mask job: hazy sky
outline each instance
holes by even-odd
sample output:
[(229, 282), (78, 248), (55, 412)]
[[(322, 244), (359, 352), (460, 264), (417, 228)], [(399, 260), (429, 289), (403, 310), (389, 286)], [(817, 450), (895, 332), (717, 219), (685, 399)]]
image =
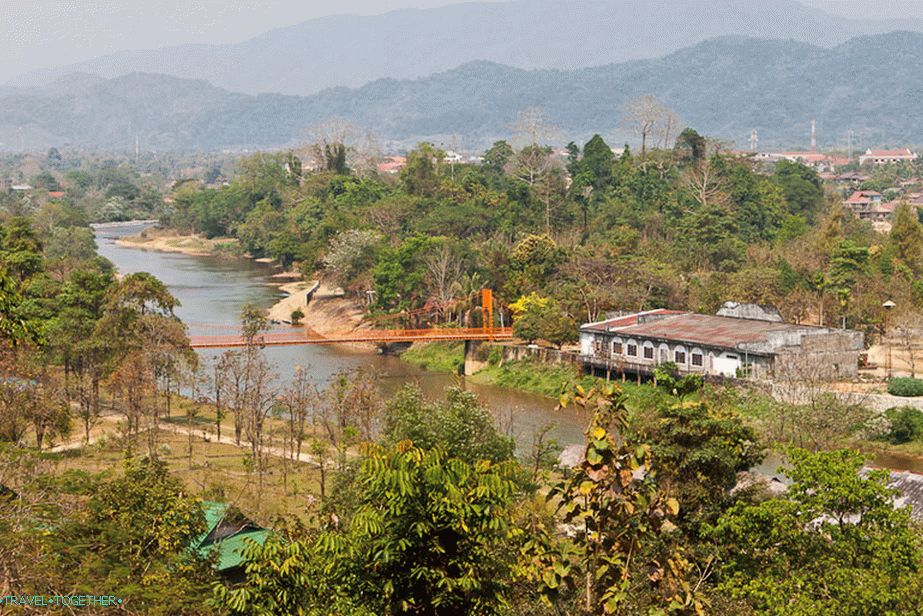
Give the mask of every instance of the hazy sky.
[[(0, 82), (32, 69), (67, 64), (124, 49), (153, 48), (191, 42), (220, 43), (241, 41), (275, 27), (290, 25), (318, 16), (348, 13), (371, 14), (402, 8), (431, 7), (454, 3), (458, 0), (0, 0)], [(801, 0), (806, 4), (851, 17), (923, 17), (923, 0)], [(707, 0), (687, 0), (707, 4)]]
[(311, 18), (334, 14), (374, 14), (402, 8), (426, 8), (456, 3), (460, 0), (0, 0), (0, 82), (32, 69), (67, 64), (126, 49), (154, 48), (186, 43), (224, 43), (242, 41), (276, 27), (292, 25)]

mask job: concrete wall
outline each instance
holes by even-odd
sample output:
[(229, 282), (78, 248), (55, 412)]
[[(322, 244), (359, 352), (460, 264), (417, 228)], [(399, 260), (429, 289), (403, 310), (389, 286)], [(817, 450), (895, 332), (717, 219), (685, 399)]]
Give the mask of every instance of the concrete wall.
[(863, 348), (863, 336), (859, 331), (833, 331), (802, 336), (800, 346), (782, 348), (776, 356), (773, 368), (773, 378), (789, 381), (802, 381), (810, 383), (822, 381), (855, 379), (858, 375), (858, 357)]

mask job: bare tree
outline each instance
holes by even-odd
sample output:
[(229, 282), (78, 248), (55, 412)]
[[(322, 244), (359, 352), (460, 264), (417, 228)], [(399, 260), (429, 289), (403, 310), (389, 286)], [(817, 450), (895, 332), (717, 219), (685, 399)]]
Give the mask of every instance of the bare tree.
[(337, 375), (331, 384), (322, 394), (314, 418), (315, 425), (321, 430), (328, 443), (336, 451), (338, 465), (341, 469), (345, 466), (348, 448), (362, 441), (371, 441), (376, 430), (382, 407), (377, 386), (377, 376), (370, 371), (357, 370), (353, 372), (343, 372)]
[(539, 107), (531, 107), (519, 112), (516, 120), (510, 127), (513, 134), (512, 141), (514, 147), (522, 148), (528, 146), (535, 147), (547, 144), (559, 139), (562, 134), (561, 130), (551, 122), (545, 110)]
[(901, 312), (891, 320), (890, 336), (897, 341), (912, 377), (916, 378), (917, 347), (923, 335), (923, 316), (917, 311), (912, 309)]
[(381, 150), (377, 137), (373, 132), (364, 130), (353, 123), (341, 118), (331, 117), (324, 121), (307, 127), (304, 132), (308, 145), (301, 150), (302, 155), (313, 159), (315, 168), (342, 173), (354, 171), (361, 176), (373, 174), (377, 169), (377, 164), (381, 157)]
[(303, 442), (307, 435), (307, 422), (314, 412), (319, 400), (319, 394), (315, 385), (311, 382), (308, 370), (296, 365), (293, 377), (289, 383), (284, 387), (280, 397), (280, 401), (287, 415), (286, 428), (286, 445), (288, 453), (283, 466), (284, 475), (283, 480), (286, 487), (288, 474), (288, 459), (300, 461)]
[(641, 138), (641, 153), (642, 157), (646, 155), (649, 138), (657, 138), (657, 143), (666, 147), (669, 143), (669, 139), (680, 131), (681, 123), (676, 113), (652, 95), (644, 95), (636, 99), (626, 102), (622, 114), (623, 123), (637, 136)]
[(444, 317), (447, 306), (454, 297), (456, 286), (462, 272), (461, 260), (449, 244), (444, 242), (439, 247), (424, 257), (424, 263), (429, 274), (430, 295), (438, 304), (439, 313)]

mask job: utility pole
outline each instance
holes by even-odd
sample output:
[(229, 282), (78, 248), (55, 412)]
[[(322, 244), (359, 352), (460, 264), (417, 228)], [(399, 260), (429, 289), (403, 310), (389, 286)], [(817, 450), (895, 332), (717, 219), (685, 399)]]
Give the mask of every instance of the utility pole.
[(811, 121), (811, 151), (814, 152), (817, 150), (816, 135), (816, 120), (812, 118)]
[(849, 129), (847, 135), (847, 142), (848, 158), (852, 161), (853, 151), (853, 143), (854, 131), (851, 129)]

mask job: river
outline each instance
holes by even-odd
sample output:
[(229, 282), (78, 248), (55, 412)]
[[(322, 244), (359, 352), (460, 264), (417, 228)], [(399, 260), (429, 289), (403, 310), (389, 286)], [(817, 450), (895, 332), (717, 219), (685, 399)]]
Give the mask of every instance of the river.
[[(268, 277), (275, 271), (271, 266), (244, 259), (233, 259), (150, 251), (116, 245), (115, 238), (138, 233), (150, 224), (100, 226), (95, 231), (99, 253), (114, 263), (120, 273), (148, 272), (164, 282), (181, 304), (176, 313), (185, 323), (236, 326), (243, 306), (248, 302), (268, 308), (283, 296)], [(407, 383), (418, 383), (427, 397), (441, 397), (445, 389), (457, 382), (454, 376), (419, 369), (402, 362), (400, 358), (353, 350), (335, 345), (302, 345), (285, 347), (266, 347), (265, 352), (281, 382), (291, 376), (296, 365), (306, 369), (317, 384), (322, 385), (340, 372), (362, 367), (373, 368), (379, 373), (384, 394), (388, 396)], [(528, 446), (536, 429), (552, 421), (556, 425), (551, 434), (562, 446), (581, 442), (586, 420), (569, 412), (556, 412), (554, 401), (542, 396), (474, 383), (461, 379), (460, 384), (477, 395), (494, 414), (499, 424), (515, 438), (521, 449)], [(200, 356), (208, 362), (221, 352), (213, 350), (199, 350)]]

